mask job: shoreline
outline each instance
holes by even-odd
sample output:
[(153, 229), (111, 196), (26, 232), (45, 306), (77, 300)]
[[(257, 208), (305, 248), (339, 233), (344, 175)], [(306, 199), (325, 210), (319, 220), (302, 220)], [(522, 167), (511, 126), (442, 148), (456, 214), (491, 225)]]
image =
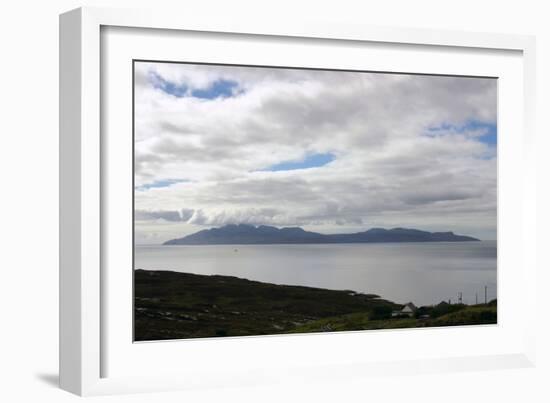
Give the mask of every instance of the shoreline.
[(497, 248), (497, 240), (480, 240), (478, 241), (418, 241), (396, 242), (358, 242), (336, 243), (237, 243), (227, 244), (223, 243), (215, 244), (167, 244), (163, 243), (149, 244), (136, 244), (134, 248), (146, 248), (161, 247), (165, 248), (184, 247), (186, 248), (191, 247), (252, 247), (275, 246), (294, 246), (298, 247), (305, 246), (321, 246), (325, 247), (330, 246), (374, 246), (389, 245), (393, 246), (397, 245), (401, 245), (405, 246), (410, 245), (452, 245), (475, 244), (481, 244), (494, 243)]
[(233, 276), (203, 275), (162, 270), (149, 270), (135, 269), (134, 274), (134, 307), (135, 341), (235, 336), (255, 336), (259, 335), (404, 328), (488, 324), (496, 323), (496, 299), (489, 304), (470, 305), (441, 303), (437, 305), (419, 307), (411, 314), (395, 315), (405, 305), (386, 300), (375, 294), (368, 294), (347, 290), (333, 290), (303, 286), (273, 284), (249, 280)]

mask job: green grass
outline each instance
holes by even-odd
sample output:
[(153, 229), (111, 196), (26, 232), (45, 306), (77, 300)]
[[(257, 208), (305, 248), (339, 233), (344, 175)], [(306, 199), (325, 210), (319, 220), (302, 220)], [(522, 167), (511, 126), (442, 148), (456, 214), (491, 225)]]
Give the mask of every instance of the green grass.
[(492, 324), (497, 323), (497, 310), (496, 306), (463, 306), (460, 311), (455, 312), (441, 316), (437, 318), (422, 319), (412, 318), (398, 318), (378, 320), (373, 320), (369, 319), (369, 314), (361, 313), (357, 313), (339, 316), (324, 318), (320, 320), (310, 322), (304, 325), (296, 327), (290, 333), (312, 332), (343, 331), (369, 330), (426, 327), (435, 327), (469, 325)]
[(345, 315), (325, 318), (315, 321), (310, 322), (304, 325), (295, 328), (289, 333), (317, 332), (336, 331), (344, 331), (367, 330), (395, 328), (401, 328), (416, 327), (418, 321), (413, 318), (374, 320), (369, 319), (371, 313), (354, 313)]
[(447, 314), (437, 318), (432, 321), (432, 326), (453, 326), (475, 324), (493, 324), (497, 323), (497, 306), (482, 306), (478, 305), (478, 306), (467, 307), (460, 311)]

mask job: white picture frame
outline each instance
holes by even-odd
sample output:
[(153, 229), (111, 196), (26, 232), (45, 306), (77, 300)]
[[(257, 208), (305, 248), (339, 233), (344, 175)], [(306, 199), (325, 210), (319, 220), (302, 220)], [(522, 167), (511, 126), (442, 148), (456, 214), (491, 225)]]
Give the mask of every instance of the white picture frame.
[[(249, 21), (244, 25), (240, 22), (207, 20), (148, 10), (114, 10), (98, 8), (81, 8), (61, 15), (60, 20), (60, 385), (64, 389), (80, 395), (127, 393), (222, 386), (230, 384), (239, 386), (310, 379), (327, 381), (381, 373), (396, 375), (411, 372), (432, 372), (533, 366), (535, 361), (534, 326), (536, 272), (534, 244), (529, 235), (535, 232), (534, 136), (535, 44), (533, 36), (422, 30), (305, 22), (299, 26), (279, 21)], [(328, 41), (336, 48), (346, 43), (410, 46), (431, 49), (466, 50), (479, 55), (492, 52), (513, 52), (518, 69), (511, 69), (509, 74), (520, 81), (519, 91), (522, 110), (508, 126), (517, 129), (507, 146), (499, 147), (499, 183), (508, 184), (503, 191), (521, 186), (521, 192), (499, 194), (499, 203), (504, 194), (511, 201), (499, 209), (499, 250), (502, 234), (507, 245), (518, 244), (517, 250), (499, 255), (499, 266), (507, 262), (517, 266), (506, 270), (510, 273), (506, 294), (512, 291), (523, 297), (518, 309), (527, 314), (521, 321), (500, 318), (507, 306), (499, 301), (499, 324), (496, 328), (457, 329), (436, 329), (421, 333), (410, 330), (329, 335), (309, 335), (248, 338), (243, 345), (243, 340), (191, 341), (194, 351), (214, 347), (220, 360), (233, 358), (222, 354), (229, 349), (251, 356), (240, 364), (210, 369), (193, 357), (184, 364), (165, 362), (167, 370), (156, 375), (146, 371), (135, 373), (121, 366), (115, 372), (107, 368), (106, 361), (128, 360), (133, 350), (116, 344), (104, 327), (110, 326), (110, 334), (118, 332), (107, 318), (112, 315), (108, 288), (131, 287), (114, 281), (107, 286), (106, 279), (112, 280), (105, 271), (109, 266), (103, 228), (109, 218), (105, 213), (105, 191), (110, 173), (106, 164), (105, 141), (101, 134), (108, 129), (102, 109), (102, 95), (110, 90), (102, 80), (102, 30), (107, 27), (151, 29), (195, 34), (239, 35), (261, 39), (301, 41)], [(400, 358), (398, 351), (384, 359), (359, 356), (340, 361), (329, 354), (322, 360), (316, 360), (307, 346), (328, 349), (344, 342), (351, 346), (374, 340), (384, 343), (400, 343), (403, 338), (428, 339), (435, 345), (444, 338), (455, 337), (465, 340), (463, 348), (447, 355), (444, 348), (435, 354), (418, 354)], [(163, 342), (134, 352), (142, 359), (153, 354), (172, 354), (184, 348), (182, 344)], [(504, 340), (492, 351), (473, 348), (471, 340), (496, 337)], [(277, 361), (276, 354), (281, 348), (305, 354), (286, 361)], [(523, 155), (512, 168), (509, 151), (518, 148)], [(268, 349), (276, 352), (260, 364), (255, 357)], [(507, 219), (505, 228), (515, 228), (517, 233), (502, 233), (500, 223)], [(217, 360), (214, 353), (207, 359)]]

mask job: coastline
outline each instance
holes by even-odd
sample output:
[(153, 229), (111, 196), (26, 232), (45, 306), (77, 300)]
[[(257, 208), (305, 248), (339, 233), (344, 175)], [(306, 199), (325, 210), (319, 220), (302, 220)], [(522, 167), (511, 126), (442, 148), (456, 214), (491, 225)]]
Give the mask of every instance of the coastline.
[(496, 299), (489, 304), (467, 305), (442, 303), (437, 305), (420, 307), (412, 314), (397, 315), (408, 301), (401, 303), (392, 302), (374, 294), (366, 294), (348, 290), (332, 290), (302, 286), (281, 285), (248, 280), (232, 276), (202, 275), (169, 271), (157, 271), (136, 269), (134, 273), (134, 327), (135, 341), (164, 340), (175, 339), (303, 333), (447, 326), (493, 324), (497, 322), (497, 312)]

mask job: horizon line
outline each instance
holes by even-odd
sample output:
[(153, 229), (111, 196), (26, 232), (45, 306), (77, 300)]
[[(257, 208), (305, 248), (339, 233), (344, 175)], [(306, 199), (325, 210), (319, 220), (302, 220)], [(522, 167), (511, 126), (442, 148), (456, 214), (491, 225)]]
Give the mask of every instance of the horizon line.
[[(165, 240), (161, 240), (156, 243), (140, 243), (134, 242), (134, 246), (149, 246), (162, 245), (167, 241), (175, 239), (180, 239), (197, 233), (202, 231), (223, 228), (229, 226), (242, 226), (254, 228), (267, 227), (278, 229), (278, 230), (285, 229), (297, 228), (307, 232), (310, 232), (322, 235), (352, 235), (367, 232), (374, 229), (378, 229), (387, 231), (403, 229), (404, 230), (409, 230), (425, 232), (433, 234), (451, 233), (457, 236), (465, 236), (477, 239), (479, 241), (497, 241), (497, 238), (491, 239), (479, 238), (475, 236), (456, 232), (452, 230), (443, 230), (435, 231), (415, 228), (413, 227), (383, 227), (375, 226), (360, 230), (341, 232), (326, 233), (303, 229), (303, 227), (298, 225), (290, 226), (282, 226), (262, 224), (236, 223), (227, 224), (216, 226), (212, 226), (182, 235), (177, 235), (173, 238), (168, 238)], [(221, 246), (214, 244), (210, 246)], [(445, 241), (437, 241), (441, 243)]]

